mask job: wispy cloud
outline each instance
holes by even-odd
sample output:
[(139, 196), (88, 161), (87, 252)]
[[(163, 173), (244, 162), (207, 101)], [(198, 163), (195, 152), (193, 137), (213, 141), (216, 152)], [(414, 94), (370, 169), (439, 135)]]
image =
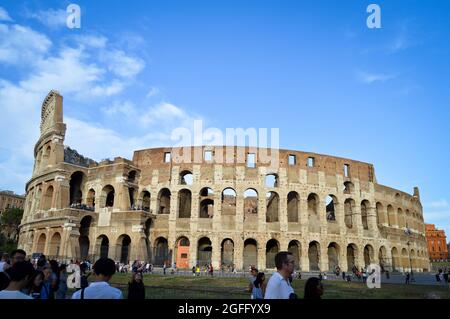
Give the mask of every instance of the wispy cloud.
[(0, 7), (0, 21), (6, 21), (10, 22), (13, 21), (6, 10), (4, 8)]
[(371, 73), (362, 71), (358, 71), (357, 74), (357, 78), (362, 82), (367, 84), (371, 84), (375, 82), (385, 82), (396, 78), (398, 76), (394, 74), (375, 73)]
[(423, 204), (424, 218), (426, 223), (435, 224), (437, 228), (444, 229), (448, 237), (450, 233), (450, 202), (446, 199), (440, 199), (438, 200)]
[(148, 97), (153, 97), (158, 95), (160, 92), (159, 88), (155, 87), (151, 87), (149, 91), (146, 96), (146, 97), (150, 98)]
[(35, 13), (36, 12), (28, 12), (26, 15), (27, 17), (32, 18), (37, 20), (44, 25), (48, 27), (53, 29), (66, 26), (67, 14), (68, 13), (64, 10), (60, 9), (50, 9), (46, 10), (41, 10)]

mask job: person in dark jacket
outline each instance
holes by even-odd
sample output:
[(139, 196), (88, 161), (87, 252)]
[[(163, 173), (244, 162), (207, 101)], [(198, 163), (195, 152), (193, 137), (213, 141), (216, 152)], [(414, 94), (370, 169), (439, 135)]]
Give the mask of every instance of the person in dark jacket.
[(145, 287), (143, 282), (142, 273), (138, 272), (134, 273), (133, 272), (132, 279), (128, 285), (128, 299), (145, 299)]
[(307, 281), (305, 285), (304, 295), (304, 299), (321, 299), (321, 298), (323, 294), (323, 287), (322, 283), (320, 279), (316, 277), (312, 277), (307, 280)]

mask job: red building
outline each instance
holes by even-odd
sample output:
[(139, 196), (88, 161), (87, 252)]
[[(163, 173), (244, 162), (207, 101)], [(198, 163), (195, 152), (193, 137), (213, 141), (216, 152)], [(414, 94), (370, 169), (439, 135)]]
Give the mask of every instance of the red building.
[(425, 224), (426, 234), (426, 240), (427, 240), (429, 256), (431, 261), (440, 260), (447, 260), (449, 256), (448, 251), (445, 232), (446, 231), (442, 230), (436, 229), (434, 224)]

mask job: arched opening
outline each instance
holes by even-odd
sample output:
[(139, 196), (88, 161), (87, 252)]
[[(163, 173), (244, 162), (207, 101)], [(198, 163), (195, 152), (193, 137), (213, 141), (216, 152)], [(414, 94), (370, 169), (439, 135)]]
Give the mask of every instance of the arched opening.
[(352, 182), (348, 181), (346, 181), (345, 183), (344, 181), (344, 186), (343, 193), (346, 194), (352, 194), (354, 191), (354, 186)]
[(227, 238), (222, 241), (221, 246), (221, 265), (222, 269), (229, 269), (233, 266), (234, 262), (234, 243), (231, 239)]
[(88, 192), (87, 200), (87, 204), (88, 208), (94, 209), (95, 207), (95, 190), (91, 188)]
[(388, 224), (389, 226), (393, 226), (397, 224), (396, 223), (395, 213), (394, 209), (392, 205), (388, 205), (387, 207), (388, 219)]
[(308, 212), (309, 216), (317, 215), (318, 211), (318, 197), (316, 194), (312, 193), (311, 195), (310, 193), (307, 199), (308, 207)]
[(207, 187), (205, 187), (201, 189), (200, 194), (200, 198), (199, 217), (202, 218), (212, 218), (214, 214), (214, 193), (212, 189)]
[(386, 249), (384, 246), (381, 246), (379, 250), (378, 256), (379, 262), (380, 267), (382, 271), (386, 270), (386, 267), (388, 267), (390, 263), (389, 262)]
[(153, 223), (152, 218), (147, 218), (144, 225), (145, 243), (147, 251), (147, 256), (148, 260), (152, 260), (152, 258), (153, 254), (150, 239), (150, 234)]
[(78, 205), (82, 203), (82, 185), (85, 179), (84, 176), (85, 176), (83, 172), (79, 171), (73, 173), (70, 178), (70, 201), (69, 205), (73, 204)]
[(327, 221), (334, 221), (337, 219), (336, 218), (337, 198), (333, 195), (328, 195), (325, 200), (326, 210), (326, 215)]
[(270, 223), (271, 222), (278, 222), (279, 220), (279, 195), (275, 192), (270, 191), (272, 192), (267, 192), (266, 197), (266, 222)]
[(110, 185), (107, 185), (103, 188), (102, 193), (102, 198), (104, 198), (104, 207), (113, 207), (114, 205), (114, 198), (115, 194), (114, 187)]
[(243, 260), (243, 265), (244, 269), (247, 269), (252, 266), (257, 267), (258, 263), (257, 255), (257, 243), (255, 239), (249, 238), (244, 241)]
[(376, 206), (377, 224), (380, 226), (386, 223), (384, 214), (384, 210), (383, 206), (379, 201), (378, 203), (377, 201)]
[(287, 200), (287, 206), (288, 222), (295, 222), (295, 223), (299, 222), (299, 217), (298, 219), (299, 213), (299, 196), (297, 192), (293, 191), (288, 193)]
[(405, 270), (410, 268), (409, 265), (409, 258), (407, 249), (403, 248), (401, 252), (402, 254), (401, 267)]
[(244, 193), (244, 212), (247, 216), (248, 213), (249, 215), (258, 213), (258, 194), (256, 190), (252, 189), (247, 189)]
[(46, 191), (45, 193), (43, 205), (43, 210), (48, 210), (52, 208), (53, 196), (54, 190), (53, 186), (49, 186)]
[(333, 271), (334, 272), (339, 265), (339, 252), (340, 254), (339, 246), (337, 243), (333, 242), (328, 245), (328, 252), (327, 250), (328, 259), (329, 271)]
[(320, 269), (319, 265), (320, 263), (320, 247), (318, 242), (314, 241), (309, 243), (308, 253), (309, 263), (309, 270), (312, 271), (319, 271)]
[(183, 185), (192, 185), (193, 183), (193, 176), (192, 172), (188, 171), (184, 171), (180, 173), (180, 184)]
[(265, 178), (265, 183), (266, 187), (271, 188), (278, 187), (278, 175), (274, 173), (270, 173), (272, 174), (267, 174)]
[(364, 261), (365, 267), (369, 266), (372, 262), (373, 264), (374, 256), (374, 250), (372, 246), (370, 245), (366, 245), (364, 248), (364, 253), (363, 251), (364, 257)]
[(204, 266), (209, 265), (211, 264), (212, 250), (212, 244), (209, 238), (205, 237), (203, 237), (198, 240), (197, 262), (198, 266)]
[(131, 239), (128, 235), (124, 234), (120, 236), (119, 237), (116, 244), (117, 248), (117, 251), (120, 255), (120, 262), (126, 264), (130, 263), (129, 262), (129, 253), (131, 241)]
[(221, 214), (224, 215), (236, 215), (236, 193), (234, 189), (232, 188), (225, 188), (222, 193)]
[(88, 216), (83, 217), (81, 221), (80, 222), (80, 230), (79, 228), (80, 235), (79, 239), (80, 255), (81, 259), (88, 259), (90, 241), (89, 240), (89, 233), (92, 221), (92, 217), (88, 215)]
[(109, 240), (107, 236), (105, 235), (101, 235), (97, 238), (97, 242), (99, 246), (99, 252), (100, 258), (108, 258), (109, 250)]
[(130, 204), (130, 209), (134, 209), (136, 208), (135, 203), (135, 199), (136, 193), (135, 195), (136, 191), (135, 189), (136, 188), (130, 187), (128, 189)]
[(357, 246), (354, 244), (349, 244), (347, 247), (347, 261), (348, 271), (356, 271), (357, 269), (356, 261), (357, 251)]
[(158, 195), (158, 214), (170, 214), (170, 205), (171, 193), (169, 189), (165, 188), (164, 188), (162, 189), (161, 189)]
[(59, 232), (57, 232), (51, 237), (49, 251), (49, 256), (55, 257), (55, 258), (59, 256), (61, 241), (61, 236)]
[(46, 235), (43, 233), (39, 236), (36, 248), (36, 253), (41, 253), (43, 254), (45, 249), (46, 239)]
[(163, 267), (165, 263), (167, 265), (169, 261), (169, 253), (168, 242), (166, 238), (160, 237), (156, 239), (155, 244), (155, 250), (154, 257), (155, 255), (154, 265), (158, 267)]
[(277, 240), (273, 239), (272, 239), (268, 241), (266, 245), (266, 268), (270, 269), (272, 268), (276, 268), (275, 261), (275, 256), (279, 251), (279, 244)]
[(176, 267), (180, 269), (188, 269), (189, 267), (190, 246), (190, 242), (188, 238), (183, 236), (184, 237), (180, 237), (177, 241), (176, 248)]
[(294, 258), (295, 262), (295, 269), (300, 269), (300, 261), (301, 251), (300, 244), (297, 240), (293, 240), (289, 242), (288, 247), (288, 251), (291, 252)]
[(344, 205), (345, 224), (347, 228), (352, 228), (353, 226), (353, 217), (355, 210), (355, 201), (352, 199), (349, 198), (345, 200)]
[(36, 154), (35, 163), (35, 169), (34, 171), (36, 172), (40, 170), (41, 168), (42, 151), (41, 149), (37, 155)]
[(186, 189), (182, 189), (178, 194), (178, 214), (179, 218), (190, 218), (191, 216), (191, 210), (192, 194), (190, 190)]
[(42, 163), (42, 169), (46, 169), (49, 164), (50, 157), (51, 151), (51, 146), (49, 145), (45, 147), (44, 148)]
[(142, 210), (149, 212), (150, 210), (150, 202), (151, 196), (149, 191), (145, 190), (142, 193), (141, 197), (142, 199)]
[(398, 226), (401, 228), (404, 228), (405, 226), (405, 217), (403, 213), (403, 210), (400, 208), (398, 208), (397, 213), (398, 222)]
[(361, 203), (361, 217), (363, 229), (368, 230), (368, 211), (370, 208), (370, 204), (367, 200), (363, 200)]

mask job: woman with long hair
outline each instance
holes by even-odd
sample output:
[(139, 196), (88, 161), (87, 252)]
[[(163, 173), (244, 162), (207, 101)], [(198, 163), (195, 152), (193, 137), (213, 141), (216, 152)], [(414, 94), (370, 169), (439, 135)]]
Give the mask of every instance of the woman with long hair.
[(145, 287), (143, 281), (143, 277), (141, 272), (137, 272), (132, 274), (132, 280), (129, 282), (128, 287), (128, 299), (145, 299)]
[(41, 292), (44, 280), (44, 273), (41, 271), (36, 270), (34, 274), (29, 283), (28, 290), (28, 295), (29, 295), (34, 299), (41, 299)]
[(320, 279), (316, 277), (312, 277), (307, 280), (307, 281), (305, 285), (304, 299), (320, 299), (323, 294), (323, 287), (322, 283)]
[(253, 299), (261, 299), (265, 298), (263, 297), (265, 293), (265, 275), (263, 272), (259, 272), (256, 277), (256, 278), (253, 283), (253, 287), (252, 292)]

